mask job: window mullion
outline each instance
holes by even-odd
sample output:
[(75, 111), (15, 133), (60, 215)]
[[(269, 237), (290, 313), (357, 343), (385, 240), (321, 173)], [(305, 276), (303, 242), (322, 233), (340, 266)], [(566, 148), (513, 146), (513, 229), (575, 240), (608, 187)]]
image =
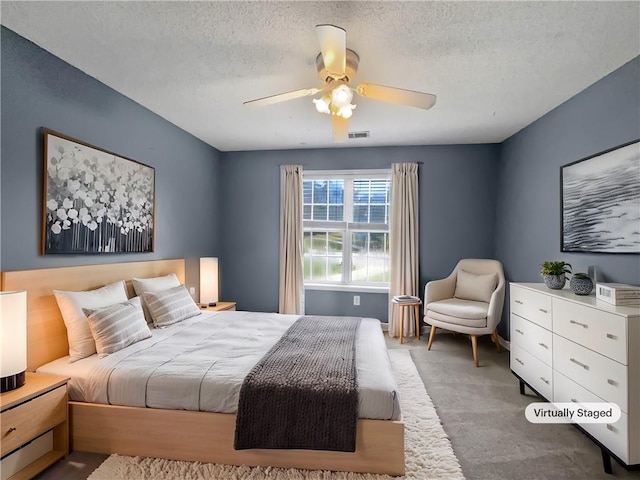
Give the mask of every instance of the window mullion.
[(343, 237), (343, 282), (347, 283), (351, 283), (351, 236), (349, 230), (344, 230)]
[(344, 217), (343, 219), (347, 224), (346, 228), (349, 229), (348, 225), (353, 222), (353, 179), (346, 179), (344, 184), (345, 188), (344, 195)]
[(325, 270), (325, 276), (324, 281), (328, 281), (329, 280), (330, 272), (329, 251), (329, 232), (325, 232), (325, 252), (324, 256)]
[(351, 283), (352, 263), (351, 253), (352, 249), (352, 236), (348, 226), (353, 219), (353, 179), (345, 179), (344, 202), (344, 215), (343, 219), (346, 223), (344, 233), (343, 246), (343, 282), (347, 283)]

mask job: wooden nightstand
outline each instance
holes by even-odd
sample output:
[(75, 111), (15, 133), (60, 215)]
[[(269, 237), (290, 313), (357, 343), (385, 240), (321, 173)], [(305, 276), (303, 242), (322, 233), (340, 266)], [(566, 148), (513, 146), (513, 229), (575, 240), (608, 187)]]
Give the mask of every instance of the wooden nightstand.
[(2, 457), (17, 449), (20, 450), (2, 459), (2, 473), (10, 472), (9, 480), (30, 479), (58, 460), (68, 455), (69, 449), (67, 377), (39, 374), (27, 372), (24, 386), (14, 390), (0, 394), (0, 451)]
[(226, 310), (231, 311), (235, 311), (236, 309), (236, 302), (217, 302), (216, 306), (212, 307), (203, 307), (202, 310), (207, 311), (224, 311)]

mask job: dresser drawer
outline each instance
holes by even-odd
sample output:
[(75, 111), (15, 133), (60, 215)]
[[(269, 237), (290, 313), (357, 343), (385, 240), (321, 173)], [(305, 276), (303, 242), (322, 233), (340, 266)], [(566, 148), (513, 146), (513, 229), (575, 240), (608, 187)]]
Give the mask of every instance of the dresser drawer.
[(552, 304), (550, 296), (512, 285), (510, 289), (510, 312), (535, 323), (549, 330), (552, 330)]
[(548, 365), (552, 365), (552, 333), (536, 324), (533, 323), (514, 314), (510, 316), (511, 334), (510, 341), (521, 347)]
[(628, 413), (628, 401), (627, 368), (619, 363), (573, 342), (554, 334), (553, 339), (553, 365), (554, 369), (601, 398), (605, 401), (617, 404), (623, 412)]
[[(617, 422), (611, 424), (601, 423), (580, 423), (581, 426), (626, 463), (629, 463), (629, 457), (628, 416), (623, 412), (620, 418)], [(574, 382), (557, 371), (554, 374), (554, 402), (562, 402), (585, 403), (594, 402), (599, 403), (604, 402), (604, 400)]]
[(510, 366), (512, 370), (541, 395), (548, 400), (553, 398), (552, 368), (541, 361), (517, 345), (511, 344), (510, 359)]
[(3, 456), (57, 425), (67, 420), (67, 395), (66, 384), (49, 392), (3, 412), (0, 414), (1, 436), (0, 449)]
[(628, 365), (627, 342), (627, 332), (626, 319), (623, 317), (559, 299), (554, 298), (552, 303), (553, 313), (553, 331), (562, 336), (612, 359), (624, 365)]

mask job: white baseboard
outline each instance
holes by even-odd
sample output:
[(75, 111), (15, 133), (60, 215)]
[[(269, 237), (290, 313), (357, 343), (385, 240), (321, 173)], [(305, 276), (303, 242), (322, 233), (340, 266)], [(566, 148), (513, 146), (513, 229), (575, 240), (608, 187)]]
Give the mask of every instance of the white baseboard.
[(508, 351), (510, 351), (510, 341), (508, 341), (499, 336), (498, 335), (498, 340), (501, 346), (507, 350)]

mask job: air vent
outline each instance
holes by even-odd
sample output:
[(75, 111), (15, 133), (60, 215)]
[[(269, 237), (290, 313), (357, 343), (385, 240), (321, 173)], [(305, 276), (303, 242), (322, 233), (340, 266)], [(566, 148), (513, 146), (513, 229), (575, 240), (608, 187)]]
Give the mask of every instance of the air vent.
[(370, 132), (368, 131), (361, 131), (359, 132), (349, 132), (348, 135), (349, 139), (354, 139), (369, 138), (370, 136)]

